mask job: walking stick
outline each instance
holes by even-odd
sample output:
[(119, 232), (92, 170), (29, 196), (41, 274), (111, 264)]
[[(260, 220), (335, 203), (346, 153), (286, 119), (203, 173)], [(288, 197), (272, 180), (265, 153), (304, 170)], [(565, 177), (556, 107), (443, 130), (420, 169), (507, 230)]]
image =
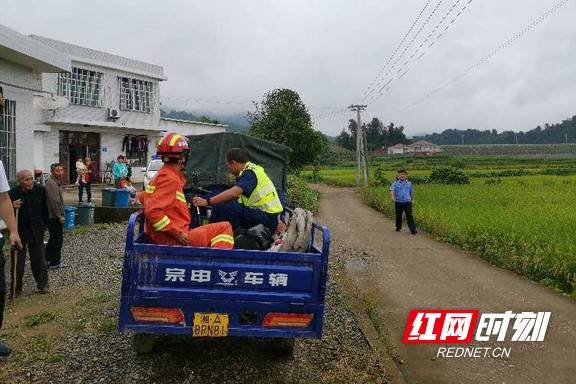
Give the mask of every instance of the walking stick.
[[(11, 245), (10, 251), (11, 257), (12, 274), (10, 291), (11, 295), (12, 305), (16, 304), (15, 303), (16, 289), (16, 281), (17, 273), (18, 259), (17, 248), (15, 245)], [(15, 208), (15, 214), (16, 228), (18, 228), (18, 218), (19, 208)]]

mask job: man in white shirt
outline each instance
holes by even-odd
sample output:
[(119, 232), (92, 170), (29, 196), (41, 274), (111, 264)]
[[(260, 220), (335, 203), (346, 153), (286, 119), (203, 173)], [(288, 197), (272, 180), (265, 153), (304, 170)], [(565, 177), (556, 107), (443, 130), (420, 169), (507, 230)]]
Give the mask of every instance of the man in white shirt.
[[(10, 244), (19, 248), (23, 248), (18, 234), (15, 217), (11, 200), (8, 193), (10, 189), (2, 161), (0, 161), (0, 217), (4, 222), (10, 233)], [(5, 259), (2, 250), (5, 240), (0, 233), (0, 327), (1, 329), (3, 318), (3, 313), (5, 302), (6, 293), (5, 274)], [(7, 357), (11, 354), (11, 348), (5, 343), (0, 340), (0, 358)]]

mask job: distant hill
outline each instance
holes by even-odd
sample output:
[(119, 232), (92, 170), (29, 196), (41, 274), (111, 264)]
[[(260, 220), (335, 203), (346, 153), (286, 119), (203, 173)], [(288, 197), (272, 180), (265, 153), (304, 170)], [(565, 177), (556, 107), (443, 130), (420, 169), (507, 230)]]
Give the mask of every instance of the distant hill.
[(414, 136), (413, 141), (426, 140), (439, 145), (459, 145), (496, 144), (553, 144), (576, 143), (576, 116), (555, 124), (545, 124), (544, 127), (538, 126), (532, 130), (519, 132), (505, 131), (498, 133), (496, 129), (482, 131), (474, 129), (461, 130), (457, 129), (447, 129), (440, 133), (436, 133), (420, 136)]
[(201, 113), (195, 113), (184, 111), (179, 111), (167, 109), (168, 110), (161, 110), (161, 115), (162, 117), (185, 120), (195, 121), (227, 125), (227, 131), (231, 132), (244, 133), (248, 130), (249, 124), (244, 114), (220, 115), (209, 113), (205, 114)]

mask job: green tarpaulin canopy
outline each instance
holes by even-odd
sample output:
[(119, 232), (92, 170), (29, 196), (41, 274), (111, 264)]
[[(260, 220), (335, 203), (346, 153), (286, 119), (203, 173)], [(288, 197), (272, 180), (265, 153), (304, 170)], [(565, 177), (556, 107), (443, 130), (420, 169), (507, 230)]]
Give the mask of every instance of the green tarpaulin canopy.
[(190, 148), (190, 153), (186, 168), (186, 176), (189, 184), (191, 180), (190, 176), (192, 172), (197, 172), (199, 176), (199, 186), (205, 186), (217, 184), (223, 184), (228, 185), (233, 184), (226, 167), (226, 153), (228, 149), (236, 147), (246, 149), (249, 154), (250, 161), (263, 166), (266, 172), (279, 190), (287, 190), (288, 156), (291, 151), (289, 147), (264, 140), (236, 133), (223, 132), (223, 133), (187, 136)]

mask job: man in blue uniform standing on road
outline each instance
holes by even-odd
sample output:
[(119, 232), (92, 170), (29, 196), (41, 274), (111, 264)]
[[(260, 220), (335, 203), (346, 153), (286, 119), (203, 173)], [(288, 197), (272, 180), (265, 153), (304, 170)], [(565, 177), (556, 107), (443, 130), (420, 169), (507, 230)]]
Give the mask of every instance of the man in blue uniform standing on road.
[(411, 233), (414, 235), (417, 234), (416, 227), (412, 213), (412, 207), (414, 199), (414, 189), (411, 182), (407, 178), (407, 171), (402, 168), (398, 170), (397, 180), (390, 186), (391, 198), (395, 205), (396, 231), (399, 232), (402, 227), (402, 215), (404, 211), (406, 215), (406, 220)]
[(193, 205), (200, 207), (213, 205), (211, 222), (229, 221), (234, 229), (243, 228), (250, 228), (261, 223), (270, 230), (271, 234), (275, 232), (278, 224), (278, 216), (283, 210), (278, 193), (273, 183), (267, 175), (262, 167), (249, 161), (247, 150), (239, 148), (232, 148), (226, 153), (227, 167), (230, 173), (237, 178), (234, 186), (209, 199), (198, 197), (193, 198)]

